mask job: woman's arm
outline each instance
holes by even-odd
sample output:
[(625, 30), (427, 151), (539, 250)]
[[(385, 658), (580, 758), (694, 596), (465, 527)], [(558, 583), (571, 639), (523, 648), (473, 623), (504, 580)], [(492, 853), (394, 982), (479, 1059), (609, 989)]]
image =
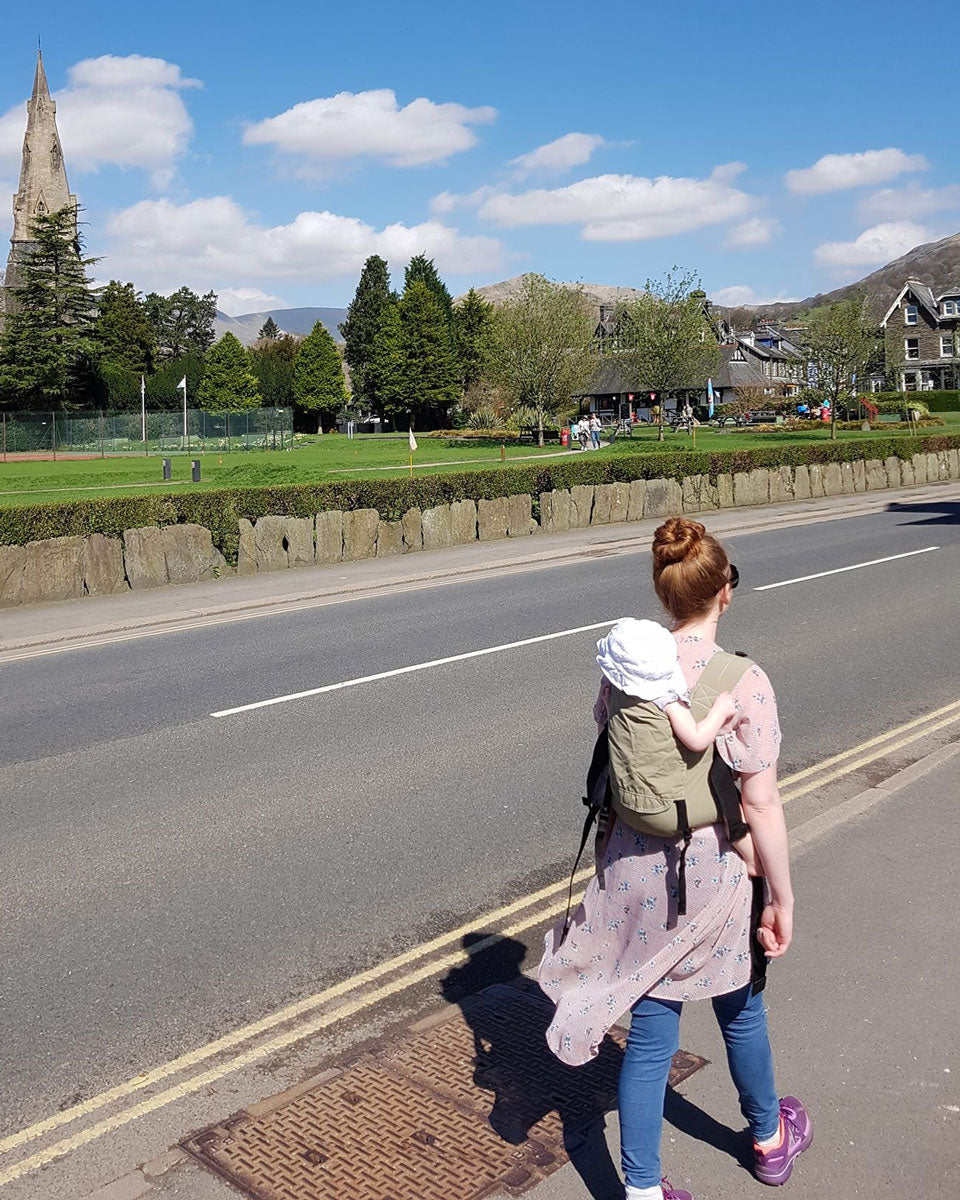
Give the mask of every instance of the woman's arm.
[(758, 934), (768, 958), (780, 957), (786, 952), (792, 939), (794, 899), (790, 874), (788, 842), (783, 811), (777, 785), (776, 766), (758, 772), (741, 774), (741, 800), (745, 819), (749, 825), (756, 850), (769, 886), (770, 902), (764, 909)]

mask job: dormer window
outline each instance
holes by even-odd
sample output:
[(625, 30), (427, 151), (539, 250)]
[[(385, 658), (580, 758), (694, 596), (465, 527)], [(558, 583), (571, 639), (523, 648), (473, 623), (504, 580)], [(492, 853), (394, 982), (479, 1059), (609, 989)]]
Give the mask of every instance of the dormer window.
[(944, 300), (942, 303), (942, 316), (955, 316), (960, 315), (960, 302), (953, 300)]
[(918, 321), (918, 306), (909, 304), (904, 306), (904, 324), (908, 326), (916, 325)]

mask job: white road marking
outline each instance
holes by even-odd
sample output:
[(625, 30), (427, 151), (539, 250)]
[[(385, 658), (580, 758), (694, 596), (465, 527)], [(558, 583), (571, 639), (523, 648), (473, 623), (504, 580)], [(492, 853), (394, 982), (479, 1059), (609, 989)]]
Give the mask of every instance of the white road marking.
[(429, 661), (335, 683), (214, 712), (210, 716), (219, 718), (309, 697), (328, 693), (453, 663), (477, 658), (535, 644), (572, 636), (580, 633), (598, 630), (613, 625), (617, 619), (613, 619), (578, 627)]
[(940, 546), (931, 546), (922, 549), (868, 561), (809, 575), (807, 575), (753, 588), (754, 591), (765, 591), (849, 571), (906, 558), (939, 550)]

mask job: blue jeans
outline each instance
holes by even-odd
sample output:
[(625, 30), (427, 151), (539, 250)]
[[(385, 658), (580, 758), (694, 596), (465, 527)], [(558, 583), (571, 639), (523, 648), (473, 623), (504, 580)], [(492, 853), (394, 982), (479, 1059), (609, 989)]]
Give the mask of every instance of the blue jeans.
[[(683, 1003), (643, 997), (635, 1004), (619, 1081), (619, 1107), (623, 1174), (629, 1186), (650, 1188), (661, 1181), (660, 1144), (666, 1086), (672, 1057), (679, 1047), (679, 1023)], [(762, 994), (751, 995), (751, 984), (737, 991), (712, 999), (713, 1008), (725, 1042), (730, 1073), (739, 1094), (741, 1110), (756, 1140), (763, 1141), (777, 1134), (780, 1114)]]
[(594, 449), (600, 449), (600, 432), (594, 429), (591, 433), (591, 437)]

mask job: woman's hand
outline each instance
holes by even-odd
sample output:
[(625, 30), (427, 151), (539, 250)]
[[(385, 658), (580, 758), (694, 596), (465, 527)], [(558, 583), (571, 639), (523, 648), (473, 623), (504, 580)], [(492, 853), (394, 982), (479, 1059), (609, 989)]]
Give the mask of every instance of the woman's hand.
[(785, 954), (791, 943), (793, 931), (793, 909), (773, 903), (765, 906), (762, 913), (757, 934), (757, 938), (769, 959), (781, 957)]

